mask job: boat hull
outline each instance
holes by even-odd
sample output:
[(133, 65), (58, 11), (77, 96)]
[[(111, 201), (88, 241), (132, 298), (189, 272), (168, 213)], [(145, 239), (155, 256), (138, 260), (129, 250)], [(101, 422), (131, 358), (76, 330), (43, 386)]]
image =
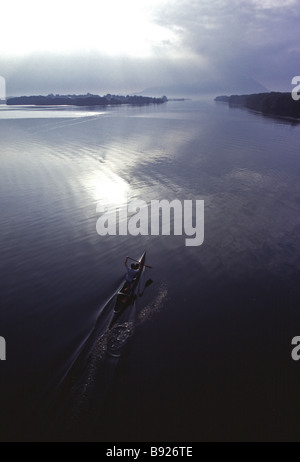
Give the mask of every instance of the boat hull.
[(127, 307), (131, 305), (134, 301), (136, 297), (136, 290), (139, 284), (140, 279), (142, 274), (144, 270), (146, 259), (146, 251), (142, 256), (139, 261), (139, 264), (141, 264), (141, 269), (133, 283), (133, 284), (129, 293), (127, 289), (127, 283), (124, 284), (121, 289), (118, 293), (116, 303), (114, 310), (116, 314), (120, 313)]

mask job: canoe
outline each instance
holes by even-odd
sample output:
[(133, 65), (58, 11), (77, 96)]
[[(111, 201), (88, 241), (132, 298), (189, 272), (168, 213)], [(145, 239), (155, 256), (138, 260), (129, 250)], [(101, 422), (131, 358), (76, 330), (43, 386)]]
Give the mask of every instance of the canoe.
[(138, 262), (141, 266), (141, 269), (134, 280), (130, 291), (126, 290), (127, 286), (127, 285), (126, 281), (118, 293), (116, 302), (114, 310), (115, 313), (119, 313), (122, 311), (134, 301), (136, 297), (136, 294), (137, 288), (139, 284), (140, 279), (145, 267), (146, 257), (146, 252), (144, 252), (144, 253), (141, 257)]

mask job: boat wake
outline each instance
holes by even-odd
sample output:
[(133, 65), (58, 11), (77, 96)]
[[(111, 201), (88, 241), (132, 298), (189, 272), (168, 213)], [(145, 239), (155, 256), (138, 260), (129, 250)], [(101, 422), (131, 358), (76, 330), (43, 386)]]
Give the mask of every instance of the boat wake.
[(86, 341), (77, 359), (61, 384), (61, 390), (58, 402), (58, 417), (62, 413), (69, 416), (67, 421), (59, 422), (59, 428), (62, 424), (64, 434), (67, 429), (72, 435), (85, 424), (87, 433), (95, 427), (101, 418), (101, 412), (112, 383), (118, 364), (128, 342), (138, 328), (162, 310), (168, 297), (168, 288), (164, 283), (159, 287), (156, 296), (146, 306), (139, 308), (139, 304), (147, 286), (149, 286), (149, 280), (144, 286), (142, 277), (137, 297), (133, 304), (125, 310), (115, 323), (111, 325), (115, 315), (114, 308), (117, 294), (113, 296), (106, 304), (99, 309), (99, 315), (94, 330)]
[(107, 352), (110, 356), (120, 358), (122, 350), (126, 344), (129, 338), (134, 334), (134, 330), (135, 326), (133, 321), (129, 322), (126, 322), (118, 324), (112, 327), (109, 332), (108, 339), (107, 348)]
[(154, 301), (151, 302), (146, 306), (137, 314), (136, 323), (136, 327), (138, 327), (153, 317), (161, 311), (167, 300), (168, 296), (168, 288), (166, 284), (162, 284), (159, 289), (159, 291)]

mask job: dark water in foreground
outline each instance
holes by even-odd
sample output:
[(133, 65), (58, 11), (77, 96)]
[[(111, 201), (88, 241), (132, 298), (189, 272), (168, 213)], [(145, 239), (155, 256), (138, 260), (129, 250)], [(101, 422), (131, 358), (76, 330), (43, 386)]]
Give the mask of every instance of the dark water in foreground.
[[(300, 439), (300, 366), (291, 359), (291, 339), (300, 334), (300, 223), (299, 148), (300, 126), (220, 105), (193, 102), (171, 103), (163, 106), (138, 108), (108, 108), (104, 111), (0, 109), (0, 333), (7, 341), (7, 361), (0, 363), (0, 440), (49, 440), (150, 441), (251, 440)], [(205, 242), (202, 247), (186, 248), (182, 237), (99, 237), (96, 232), (97, 204), (123, 204), (127, 197), (149, 201), (153, 199), (205, 199)], [(115, 294), (122, 281), (125, 256), (139, 257), (146, 248), (152, 269), (144, 273), (144, 283), (151, 277), (154, 282), (119, 321), (115, 329), (109, 333)], [(106, 354), (115, 350), (117, 358)]]

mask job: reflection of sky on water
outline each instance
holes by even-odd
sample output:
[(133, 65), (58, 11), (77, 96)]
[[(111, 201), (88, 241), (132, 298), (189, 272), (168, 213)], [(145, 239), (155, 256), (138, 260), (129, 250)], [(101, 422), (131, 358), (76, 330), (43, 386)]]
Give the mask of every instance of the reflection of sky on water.
[[(154, 282), (149, 291), (149, 312), (153, 312), (153, 300), (160, 300), (160, 319), (148, 324), (138, 342), (145, 341), (144, 347), (139, 344), (134, 353), (149, 354), (145, 361), (145, 375), (149, 374), (149, 368), (158, 373), (154, 358), (167, 367), (165, 376), (167, 393), (174, 388), (173, 371), (177, 377), (195, 375), (195, 392), (197, 396), (205, 378), (203, 371), (211, 370), (211, 354), (218, 358), (222, 344), (222, 355), (207, 390), (213, 401), (219, 394), (211, 393), (212, 384), (224, 381), (224, 371), (219, 374), (221, 363), (233, 364), (249, 384), (249, 396), (253, 394), (253, 365), (243, 361), (241, 370), (239, 358), (232, 357), (243, 344), (248, 348), (257, 347), (259, 354), (253, 352), (253, 362), (264, 370), (265, 363), (260, 354), (266, 349), (265, 332), (270, 334), (270, 349), (279, 345), (283, 353), (290, 340), (289, 329), (294, 335), (294, 326), (299, 324), (299, 208), (300, 200), (299, 177), (299, 128), (238, 110), (230, 110), (226, 107), (186, 102), (146, 108), (115, 108), (100, 116), (69, 119), (0, 120), (0, 132), (1, 278), (1, 330), (17, 354), (8, 362), (11, 372), (5, 376), (7, 390), (13, 389), (18, 398), (21, 383), (33, 392), (35, 402), (40, 406), (50, 383), (57, 383), (57, 376), (48, 358), (62, 376), (68, 370), (80, 345), (95, 326), (100, 306), (110, 299), (122, 282), (126, 254), (138, 259), (146, 248)], [(201, 248), (185, 248), (184, 237), (142, 236), (99, 236), (96, 229), (98, 204), (122, 208), (127, 200), (205, 200), (205, 242)], [(282, 375), (286, 357), (269, 380), (264, 376), (263, 397)], [(193, 358), (198, 354), (210, 367), (193, 362), (181, 373), (179, 358)], [(222, 397), (234, 409), (237, 399), (231, 399), (231, 374), (226, 378), (230, 391)], [(292, 370), (292, 398), (297, 399), (299, 388)], [(190, 396), (191, 382), (176, 389), (173, 397), (183, 390)], [(168, 288), (168, 299), (159, 293), (161, 282)], [(279, 322), (272, 331), (269, 326), (275, 311)], [(205, 340), (206, 332), (215, 344), (215, 330), (220, 339), (214, 346)], [(36, 363), (45, 364), (44, 374), (37, 372)], [(230, 337), (233, 349), (226, 352), (226, 342)], [(149, 406), (156, 406), (157, 400), (150, 394)], [(8, 409), (1, 412), (4, 416), (11, 415), (11, 401)], [(25, 394), (17, 402), (22, 412)], [(257, 326), (261, 326), (262, 338), (257, 340)], [(174, 359), (174, 370), (168, 368), (170, 357)], [(202, 411), (199, 405), (196, 409), (197, 417)], [(285, 341), (278, 340), (281, 331)], [(256, 386), (255, 396), (262, 391)], [(237, 340), (240, 332), (244, 342)], [(161, 336), (156, 337), (161, 325)], [(293, 310), (288, 311), (291, 301)]]
[(101, 203), (106, 206), (120, 206), (126, 203), (128, 198), (130, 194), (130, 185), (118, 175), (109, 169), (103, 167), (103, 170), (90, 175), (86, 178), (82, 178), (82, 182), (87, 191), (91, 196), (93, 201), (96, 201), (97, 203)]
[(20, 106), (12, 106), (0, 105), (0, 119), (43, 119), (77, 118), (90, 117), (100, 116), (106, 114), (106, 112), (102, 110), (89, 108), (78, 108), (66, 106), (55, 106), (51, 107), (35, 106), (30, 106), (26, 107)]

